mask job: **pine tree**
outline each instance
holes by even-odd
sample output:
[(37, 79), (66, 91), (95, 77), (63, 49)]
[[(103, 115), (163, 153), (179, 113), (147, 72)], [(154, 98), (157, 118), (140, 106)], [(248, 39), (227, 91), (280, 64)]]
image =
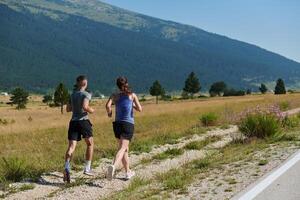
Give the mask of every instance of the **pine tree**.
[(260, 85), (259, 89), (262, 94), (265, 94), (268, 90), (268, 89), (265, 84), (261, 83), (261, 87)]
[(280, 77), (277, 81), (275, 88), (275, 94), (286, 94), (286, 91), (284, 82)]
[(199, 80), (196, 76), (194, 72), (191, 72), (185, 82), (185, 87), (184, 85), (183, 91), (186, 92), (193, 98), (194, 94), (198, 93), (199, 92), (201, 88)]
[(53, 96), (48, 94), (46, 95), (44, 95), (43, 98), (42, 102), (47, 104), (48, 106), (50, 102), (51, 103), (53, 100)]
[(158, 98), (159, 96), (163, 96), (165, 94), (165, 90), (164, 89), (161, 85), (157, 79), (150, 88), (149, 91), (149, 92), (152, 96), (156, 96), (156, 104), (158, 104)]
[(225, 93), (223, 92), (225, 91), (227, 87), (225, 83), (222, 81), (218, 82), (216, 82), (212, 84), (209, 91), (211, 97), (212, 96), (217, 96), (215, 95), (221, 96), (221, 93)]
[(21, 88), (16, 88), (12, 91), (12, 95), (10, 99), (10, 102), (11, 100), (12, 104), (16, 104), (17, 105), (16, 109), (20, 110), (21, 109), (25, 109), (26, 107), (26, 105), (28, 101), (29, 93), (23, 89)]
[(69, 100), (69, 93), (67, 89), (64, 85), (63, 83), (60, 83), (56, 88), (54, 95), (54, 102), (55, 106), (60, 106), (61, 108), (61, 112), (63, 115), (63, 106), (67, 104)]

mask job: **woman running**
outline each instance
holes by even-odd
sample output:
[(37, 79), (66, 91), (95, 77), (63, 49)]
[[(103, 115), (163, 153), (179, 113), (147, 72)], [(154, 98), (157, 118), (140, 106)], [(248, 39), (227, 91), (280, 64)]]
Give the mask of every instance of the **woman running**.
[(118, 89), (119, 87), (119, 92), (112, 94), (107, 102), (106, 107), (108, 117), (112, 117), (112, 105), (115, 104), (115, 122), (113, 122), (113, 128), (115, 136), (118, 140), (119, 148), (118, 146), (118, 151), (114, 159), (113, 164), (108, 167), (107, 177), (109, 181), (113, 179), (116, 167), (122, 162), (126, 173), (125, 179), (129, 180), (131, 178), (135, 175), (134, 171), (130, 170), (129, 165), (129, 158), (128, 154), (129, 148), (129, 143), (133, 137), (134, 129), (134, 124), (133, 109), (134, 109), (140, 112), (143, 110), (139, 102), (137, 95), (130, 90), (128, 83), (127, 78), (123, 77), (119, 77), (116, 82)]

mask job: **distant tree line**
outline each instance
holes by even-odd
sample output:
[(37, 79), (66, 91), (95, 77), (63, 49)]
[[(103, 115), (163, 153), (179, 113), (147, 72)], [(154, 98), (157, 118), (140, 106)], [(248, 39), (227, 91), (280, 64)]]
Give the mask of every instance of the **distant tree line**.
[[(219, 81), (214, 83), (210, 86), (209, 93), (211, 97), (222, 96), (226, 97), (231, 96), (240, 96), (249, 95), (253, 92), (252, 91), (251, 89), (243, 90), (239, 90), (232, 88), (228, 87), (226, 83), (223, 81)], [(194, 98), (195, 94), (199, 93), (201, 89), (201, 85), (199, 80), (195, 73), (191, 72), (188, 76), (185, 82), (182, 92), (182, 99), (187, 99)], [(158, 80), (156, 80), (151, 87), (150, 86), (149, 92), (151, 95), (156, 97), (156, 102), (157, 104), (160, 96), (162, 99), (166, 99), (167, 96), (165, 90)], [(276, 82), (275, 91), (274, 89), (274, 94), (286, 94), (286, 91), (284, 82), (280, 77)], [(269, 91), (268, 90), (267, 86), (263, 83), (262, 82), (259, 88), (258, 86), (258, 90), (263, 94), (267, 93)]]
[[(63, 115), (63, 106), (67, 104), (70, 100), (70, 96), (69, 92), (67, 88), (63, 83), (59, 83), (56, 88), (54, 94), (47, 94), (43, 96), (42, 102), (46, 104), (51, 107), (60, 107), (61, 112)], [(237, 90), (233, 88), (229, 88), (224, 81), (219, 81), (214, 83), (210, 86), (209, 93), (211, 97), (222, 96), (226, 97), (231, 96), (242, 96), (252, 93), (251, 89), (243, 90)], [(200, 93), (201, 85), (199, 79), (194, 72), (191, 72), (186, 79), (182, 91), (182, 99), (193, 99), (197, 93)], [(18, 87), (11, 92), (11, 96), (9, 104), (16, 105), (16, 110), (25, 109), (28, 102), (29, 93), (22, 88)], [(156, 100), (157, 104), (160, 96), (163, 99), (172, 99), (171, 95), (166, 95), (165, 89), (158, 80), (155, 80), (149, 90), (150, 95), (155, 96)], [(285, 85), (283, 79), (279, 78), (276, 83), (274, 94), (286, 94), (286, 90)], [(268, 89), (264, 83), (261, 83), (260, 87), (257, 89), (263, 94), (267, 93)]]

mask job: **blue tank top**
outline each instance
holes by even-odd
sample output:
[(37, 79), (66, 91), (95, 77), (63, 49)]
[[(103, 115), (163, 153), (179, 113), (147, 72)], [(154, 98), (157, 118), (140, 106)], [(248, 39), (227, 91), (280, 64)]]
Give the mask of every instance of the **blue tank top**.
[(128, 95), (122, 94), (118, 94), (120, 95), (117, 101), (116, 102), (116, 117), (115, 121), (123, 121), (134, 124), (133, 111), (133, 102), (129, 97)]

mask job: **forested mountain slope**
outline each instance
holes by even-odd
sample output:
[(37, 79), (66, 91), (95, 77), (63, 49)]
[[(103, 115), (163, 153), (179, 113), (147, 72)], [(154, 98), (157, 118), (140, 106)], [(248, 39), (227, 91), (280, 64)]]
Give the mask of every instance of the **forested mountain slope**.
[(128, 11), (94, 0), (29, 0), (25, 1), (9, 0), (0, 0), (0, 75), (0, 89), (7, 89), (17, 86), (22, 86), (33, 91), (44, 92), (53, 87), (62, 80), (71, 88), (76, 76), (83, 73), (89, 76), (91, 89), (107, 93), (111, 92), (114, 88), (114, 79), (120, 75), (128, 76), (133, 87), (138, 92), (146, 92), (153, 81), (158, 79), (168, 91), (181, 90), (185, 79), (188, 73), (195, 71), (205, 89), (214, 81), (223, 80), (233, 87), (242, 88), (250, 88), (257, 83), (273, 81), (279, 77), (284, 78), (289, 86), (299, 83), (300, 64), (277, 54), (265, 50), (256, 46), (204, 31), (194, 27), (154, 18)]

